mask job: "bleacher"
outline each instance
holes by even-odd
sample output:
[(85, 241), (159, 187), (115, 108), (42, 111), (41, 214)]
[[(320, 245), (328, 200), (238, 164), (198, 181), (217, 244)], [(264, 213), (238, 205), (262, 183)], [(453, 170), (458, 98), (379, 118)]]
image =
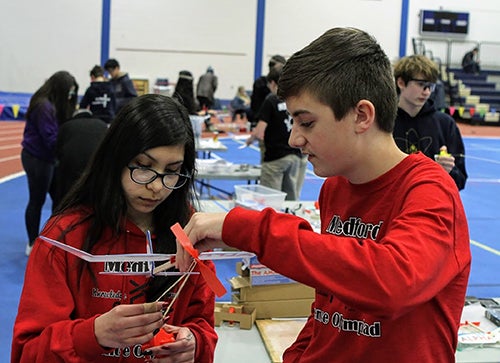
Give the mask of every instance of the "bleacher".
[(456, 119), (462, 122), (477, 125), (483, 125), (500, 126), (500, 70), (483, 70), (478, 74), (464, 73), (461, 68), (449, 68), (442, 71), (443, 81), (446, 85), (448, 105), (448, 112)]

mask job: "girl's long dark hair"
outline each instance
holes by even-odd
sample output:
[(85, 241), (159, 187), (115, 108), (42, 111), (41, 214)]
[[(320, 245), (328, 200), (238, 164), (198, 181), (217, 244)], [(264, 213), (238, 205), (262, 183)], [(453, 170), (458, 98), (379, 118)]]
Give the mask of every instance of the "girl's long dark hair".
[[(34, 109), (44, 102), (49, 101), (54, 106), (57, 119), (60, 125), (71, 118), (75, 110), (77, 101), (78, 89), (78, 84), (73, 76), (68, 71), (58, 71), (51, 76), (33, 95), (30, 100), (30, 103), (27, 112), (26, 117), (29, 118)], [(74, 87), (74, 91), (70, 92), (72, 87)]]
[[(90, 225), (82, 247), (86, 251), (90, 252), (103, 235), (104, 230), (110, 228), (117, 238), (125, 232), (124, 223), (127, 212), (127, 206), (121, 182), (121, 176), (124, 169), (135, 156), (149, 149), (161, 146), (169, 146), (184, 145), (184, 160), (182, 172), (193, 174), (195, 170), (195, 147), (192, 127), (186, 109), (177, 101), (169, 97), (155, 94), (148, 94), (133, 99), (126, 104), (117, 115), (106, 135), (81, 177), (62, 201), (54, 215), (59, 216), (67, 212), (84, 209), (89, 211), (79, 223), (89, 222)], [(158, 240), (155, 246), (155, 252), (164, 253), (176, 253), (175, 237), (168, 227), (178, 222), (184, 227), (192, 212), (194, 190), (192, 177), (184, 186), (171, 192), (173, 193), (153, 211), (153, 223)], [(155, 278), (150, 292), (154, 295), (160, 287), (153, 286), (159, 284), (164, 285), (169, 279)]]

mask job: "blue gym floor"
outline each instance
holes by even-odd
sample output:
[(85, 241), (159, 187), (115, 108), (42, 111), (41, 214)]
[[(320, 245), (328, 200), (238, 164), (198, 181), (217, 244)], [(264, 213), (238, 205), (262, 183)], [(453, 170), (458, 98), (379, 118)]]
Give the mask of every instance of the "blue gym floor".
[[(473, 259), (468, 294), (479, 297), (500, 297), (500, 280), (498, 270), (500, 259), (500, 180), (500, 138), (478, 138), (464, 137), (467, 155), (466, 165), (469, 177), (466, 187), (461, 194), (468, 218)], [(27, 259), (24, 254), (27, 239), (24, 224), (24, 211), (27, 201), (27, 188), (25, 175), (21, 175), (12, 179), (0, 179), (1, 212), (0, 225), (0, 238), (3, 261), (0, 265), (0, 277), (3, 284), (3, 292), (0, 296), (0, 303), (3, 308), (0, 317), (0, 362), (10, 362), (10, 349), (12, 334), (12, 328), (17, 310), (17, 304), (22, 287), (25, 267)], [(214, 155), (233, 162), (255, 164), (259, 162), (259, 150), (255, 147), (238, 149), (243, 141), (230, 138), (221, 138), (222, 142), (228, 147), (228, 151)], [(316, 200), (323, 179), (314, 176), (309, 166), (301, 196), (301, 200)], [(227, 285), (227, 279), (235, 275), (234, 261), (216, 261), (219, 278)], [(245, 184), (225, 181), (213, 181), (214, 186), (227, 190), (232, 190), (234, 184)], [(44, 207), (44, 218), (48, 218), (50, 211), (50, 200)], [(218, 300), (229, 301), (229, 296), (224, 296)]]

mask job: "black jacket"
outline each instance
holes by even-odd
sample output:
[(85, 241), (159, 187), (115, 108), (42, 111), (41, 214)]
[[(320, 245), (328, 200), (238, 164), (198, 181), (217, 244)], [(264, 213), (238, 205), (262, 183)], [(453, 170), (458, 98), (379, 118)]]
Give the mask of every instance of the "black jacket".
[(467, 175), (465, 165), (465, 150), (463, 141), (459, 130), (454, 119), (449, 115), (436, 110), (432, 101), (428, 100), (417, 115), (412, 117), (399, 107), (398, 110), (393, 136), (399, 148), (404, 152), (409, 154), (420, 151), (434, 160), (435, 156), (439, 154), (441, 146), (446, 146), (448, 153), (452, 154), (455, 158), (455, 167), (450, 171), (450, 175), (454, 180), (459, 190), (462, 190), (465, 186)]
[(116, 103), (114, 88), (110, 82), (106, 81), (102, 82), (91, 82), (90, 87), (86, 91), (80, 102), (80, 109), (88, 108), (92, 113), (93, 116), (102, 120), (109, 124), (112, 121), (115, 115)]

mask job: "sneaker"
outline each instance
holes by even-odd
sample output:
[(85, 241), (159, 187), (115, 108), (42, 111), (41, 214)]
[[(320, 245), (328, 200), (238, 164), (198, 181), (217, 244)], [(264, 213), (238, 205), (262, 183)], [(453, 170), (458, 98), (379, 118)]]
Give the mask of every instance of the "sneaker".
[(25, 255), (28, 256), (29, 256), (32, 250), (33, 246), (28, 243), (27, 244), (25, 250)]

